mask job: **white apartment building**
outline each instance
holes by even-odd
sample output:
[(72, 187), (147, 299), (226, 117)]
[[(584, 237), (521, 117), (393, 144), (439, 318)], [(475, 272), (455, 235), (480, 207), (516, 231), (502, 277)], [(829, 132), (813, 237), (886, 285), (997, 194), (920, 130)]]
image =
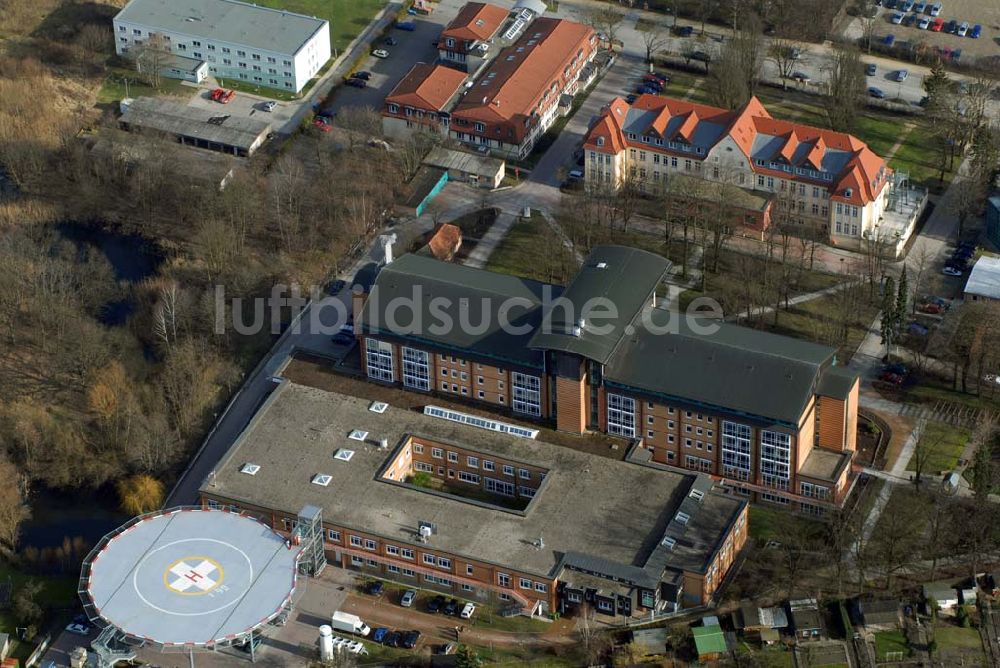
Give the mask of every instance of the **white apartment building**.
[[(224, 81), (228, 79), (298, 93), (319, 71), (331, 56), (329, 21), (232, 0), (194, 0), (187, 2), (172, 0), (131, 0), (113, 20), (116, 51), (119, 55), (135, 57), (143, 49), (151, 46), (180, 58), (205, 63), (209, 75)], [(179, 76), (175, 60), (161, 71), (166, 76)]]

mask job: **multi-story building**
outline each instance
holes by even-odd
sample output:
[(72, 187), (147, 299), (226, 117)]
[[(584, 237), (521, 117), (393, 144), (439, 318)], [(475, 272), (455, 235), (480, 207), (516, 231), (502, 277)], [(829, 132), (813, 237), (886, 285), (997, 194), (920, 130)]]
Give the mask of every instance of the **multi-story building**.
[(454, 109), (450, 135), (462, 142), (488, 148), (506, 157), (522, 158), (528, 155), (538, 137), (551, 126), (558, 114), (562, 97), (574, 95), (578, 90), (581, 71), (595, 56), (597, 49), (597, 36), (590, 27), (570, 21), (543, 17), (534, 20), (516, 42), (500, 51)]
[(512, 28), (508, 24), (509, 10), (495, 5), (479, 2), (468, 2), (443, 30), (438, 41), (438, 51), (441, 62), (474, 74), (491, 55), (489, 50), (495, 47), (494, 40)]
[[(444, 68), (418, 64), (387, 97), (382, 110), (384, 125), (398, 137), (420, 130), (431, 129), (478, 149), (487, 149), (501, 157), (519, 159), (529, 154), (539, 136), (549, 128), (559, 114), (569, 111), (571, 98), (593, 74), (593, 67), (587, 67), (597, 52), (597, 39), (592, 28), (570, 21), (551, 18), (535, 18), (537, 9), (521, 8), (507, 18), (506, 10), (482, 3), (470, 3), (442, 35), (442, 63), (452, 64), (464, 55), (468, 76), (459, 81), (459, 70), (443, 73)], [(501, 13), (506, 20), (497, 28)], [(478, 64), (471, 66), (473, 53)], [(420, 91), (436, 91), (432, 96)]]
[(586, 181), (589, 188), (618, 187), (627, 179), (635, 179), (641, 188), (651, 192), (668, 189), (676, 176), (720, 183), (772, 200), (766, 217), (753, 217), (753, 225), (759, 227), (779, 219), (786, 224), (811, 227), (830, 236), (832, 243), (855, 247), (880, 224), (894, 185), (887, 163), (855, 136), (772, 118), (755, 97), (740, 109), (732, 111), (654, 95), (641, 95), (631, 105), (618, 97), (609, 104), (585, 137)]
[(279, 531), (291, 532), (303, 506), (322, 508), (325, 549), (330, 563), (402, 583), (535, 614), (564, 610), (589, 602), (600, 614), (628, 616), (709, 603), (747, 539), (747, 501), (719, 493), (707, 475), (674, 471), (647, 461), (611, 459), (544, 442), (533, 429), (503, 432), (509, 425), (471, 415), (427, 407), (423, 413), (284, 382), (269, 397), (200, 490), (202, 504), (251, 514)]
[(369, 294), (354, 295), (355, 327), (367, 376), (373, 380), (489, 406), (494, 410), (549, 423), (562, 431), (577, 433), (594, 431), (639, 441), (653, 462), (705, 473), (724, 481), (735, 493), (819, 515), (843, 502), (851, 486), (850, 469), (855, 448), (859, 381), (857, 375), (837, 365), (833, 348), (654, 307), (654, 295), (670, 264), (664, 258), (637, 249), (609, 246), (596, 248), (567, 289), (407, 254), (382, 269)]
[[(216, 78), (242, 81), (261, 86), (299, 92), (331, 57), (329, 22), (320, 19), (233, 0), (198, 0), (183, 3), (172, 0), (132, 0), (113, 18), (116, 53), (136, 58), (149, 50), (164, 54), (165, 76), (176, 76), (176, 57), (207, 64), (208, 73)], [(149, 58), (154, 64), (158, 59)]]
[(420, 128), (447, 136), (450, 123), (450, 113), (464, 88), (466, 75), (459, 71), (445, 66), (418, 63), (405, 75), (385, 99), (382, 116), (384, 135), (393, 138), (404, 138)]

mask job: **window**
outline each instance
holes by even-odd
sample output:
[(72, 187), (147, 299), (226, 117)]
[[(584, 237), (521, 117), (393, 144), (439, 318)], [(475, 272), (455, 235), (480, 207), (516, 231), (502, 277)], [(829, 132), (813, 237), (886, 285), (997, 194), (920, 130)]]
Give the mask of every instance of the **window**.
[(391, 573), (397, 574), (400, 572), (400, 568), (398, 566), (391, 564), (390, 564), (386, 566), (388, 572)]
[(521, 589), (528, 589), (528, 590), (532, 589), (532, 581), (528, 579), (524, 578), (519, 578), (519, 585)]
[(701, 458), (692, 456), (685, 456), (685, 467), (694, 470), (705, 472), (711, 472), (712, 464), (711, 460)]
[(415, 572), (411, 569), (407, 568), (403, 568), (402, 570), (402, 574), (407, 577), (415, 577)]
[(635, 437), (635, 403), (634, 399), (620, 395), (609, 393), (607, 403), (607, 430), (609, 434), (630, 437)]
[(431, 456), (434, 458), (438, 458), (439, 459), (443, 457), (443, 450), (440, 448), (432, 448), (431, 452)]
[(369, 378), (386, 382), (392, 382), (394, 378), (393, 355), (393, 349), (391, 344), (379, 341), (371, 338), (366, 338), (366, 345), (367, 370)]
[(790, 501), (786, 498), (773, 494), (765, 492), (760, 492), (759, 497), (761, 500), (780, 505), (788, 505)]
[(547, 593), (547, 584), (540, 582), (535, 582), (534, 587), (537, 592), (543, 593)]
[(475, 123), (474, 126), (475, 131), (480, 132), (485, 132), (485, 128), (484, 124), (480, 123)]
[(436, 557), (433, 555), (424, 553), (423, 558), (423, 563), (430, 565), (436, 565)]
[(330, 542), (340, 542), (341, 538), (340, 532), (335, 530), (327, 530), (327, 537)]
[(413, 449), (416, 454), (421, 454), (425, 451), (423, 445), (419, 444), (413, 444)]
[(466, 570), (467, 575), (471, 575), (470, 576), (474, 574), (474, 567), (471, 565), (467, 565)]
[(429, 359), (427, 352), (406, 347), (402, 347), (403, 367), (403, 386), (426, 391), (430, 389)]
[(512, 483), (487, 477), (485, 480), (485, 489), (490, 492), (513, 498), (515, 495), (515, 485)]
[(534, 416), (540, 416), (541, 412), (540, 392), (541, 382), (539, 377), (512, 371), (512, 408), (516, 412)]
[(480, 481), (480, 476), (475, 474), (471, 474), (464, 471), (459, 471), (458, 476), (459, 480), (470, 484), (474, 484), (478, 485)]
[(447, 454), (447, 458), (449, 462), (453, 463), (457, 463), (458, 461), (458, 454), (454, 452), (450, 451)]
[(790, 447), (791, 437), (785, 433), (767, 430), (760, 430), (760, 470), (763, 476), (764, 484), (770, 486), (782, 489), (787, 489), (790, 472)]
[(478, 468), (479, 464), (479, 461), (477, 457), (469, 456), (467, 458), (467, 466), (471, 468)]
[(361, 567), (364, 563), (362, 558), (356, 556), (352, 556), (351, 561), (352, 565)]
[(422, 472), (432, 473), (434, 469), (432, 465), (422, 462), (418, 461), (414, 461), (413, 466), (414, 470)]
[(503, 474), (509, 476), (513, 477), (515, 474), (514, 467), (510, 465), (503, 465)]
[(751, 472), (751, 428), (747, 425), (727, 421), (723, 421), (721, 447), (722, 445), (722, 455), (723, 475), (740, 480), (749, 480)]
[(451, 569), (451, 560), (448, 558), (438, 557), (437, 562), (438, 567), (447, 569)]
[(533, 498), (536, 492), (535, 488), (524, 486), (519, 486), (519, 492), (520, 496), (526, 498)]
[(385, 550), (387, 554), (395, 556), (399, 556), (399, 547), (391, 545), (386, 545)]
[(511, 582), (510, 575), (503, 573), (497, 573), (497, 577), (498, 585), (504, 587), (509, 587)]
[(483, 470), (490, 472), (495, 471), (495, 465), (493, 461), (489, 460), (483, 460)]
[[(414, 553), (413, 549), (407, 548), (401, 548), (400, 552), (400, 556), (405, 559), (412, 560), (414, 559)], [(405, 570), (404, 573), (405, 575)]]
[(380, 563), (376, 561), (372, 559), (368, 559), (367, 561), (367, 565), (371, 568), (378, 568)]
[(370, 539), (366, 539), (364, 545), (365, 549), (370, 550), (374, 550), (378, 547), (376, 541)]
[(821, 499), (827, 499), (829, 495), (829, 488), (827, 487), (805, 482), (801, 482), (800, 485), (802, 495), (807, 497)]
[(142, 31), (139, 29), (133, 29), (133, 31), (132, 31), (134, 35), (140, 36), (142, 35)]
[(350, 535), (350, 544), (355, 547), (361, 547), (362, 545), (362, 541), (360, 537), (352, 535), (351, 537)]

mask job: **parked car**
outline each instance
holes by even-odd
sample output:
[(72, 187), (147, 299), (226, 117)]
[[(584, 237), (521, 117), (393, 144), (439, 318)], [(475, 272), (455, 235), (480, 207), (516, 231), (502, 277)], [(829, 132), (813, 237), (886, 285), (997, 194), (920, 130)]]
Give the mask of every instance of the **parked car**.
[(384, 49), (376, 49), (372, 51), (372, 55), (377, 58), (381, 59), (385, 59), (389, 57), (389, 52)]
[(904, 378), (896, 374), (886, 372), (881, 375), (879, 379), (884, 382), (894, 385), (899, 386), (903, 384)]
[(411, 589), (404, 592), (400, 600), (400, 605), (404, 607), (411, 607), (416, 599), (417, 594), (416, 590)]
[(402, 633), (398, 631), (392, 631), (385, 636), (382, 644), (388, 647), (397, 647), (401, 646), (402, 637)]
[(903, 20), (903, 26), (912, 26), (915, 22), (917, 17), (913, 14), (906, 14)]
[(228, 90), (221, 88), (216, 88), (211, 92), (210, 97), (212, 100), (222, 104), (227, 104), (234, 98), (236, 93), (235, 90)]
[(645, 80), (641, 85), (647, 88), (651, 89), (656, 93), (662, 92), (663, 86), (660, 82), (653, 80)]
[(444, 605), (446, 601), (445, 597), (441, 595), (437, 595), (427, 603), (426, 610), (430, 613), (437, 613)]
[(397, 39), (393, 37), (390, 36), (384, 40), (384, 44), (387, 46), (395, 46), (399, 43)]
[(968, 36), (972, 38), (979, 38), (982, 32), (982, 28), (981, 24), (975, 24), (972, 28)]
[(866, 64), (866, 76), (874, 76), (877, 72), (877, 65), (873, 63)]
[(927, 4), (924, 0), (917, 0), (914, 5), (912, 11), (916, 13), (924, 13)]
[(377, 597), (381, 597), (384, 592), (384, 583), (379, 580), (374, 580), (368, 584), (366, 588), (366, 592), (370, 595)]
[(897, 25), (902, 24), (904, 16), (902, 13), (895, 13), (890, 20), (892, 24)]
[(277, 102), (273, 101), (266, 101), (261, 106), (262, 110), (266, 112), (272, 112), (277, 106)]
[(945, 24), (944, 19), (940, 17), (936, 17), (929, 29), (933, 32), (941, 32)]
[(876, 87), (868, 87), (868, 96), (878, 99), (885, 99), (885, 93), (880, 89)]
[(372, 78), (372, 73), (368, 71), (357, 71), (351, 75), (351, 78), (354, 78), (366, 81), (368, 81)]
[(421, 635), (420, 631), (412, 630), (405, 633), (403, 636), (400, 646), (409, 649), (415, 648)]
[(884, 46), (890, 47), (894, 45), (895, 37), (892, 33), (886, 35), (883, 41)]
[(904, 12), (910, 12), (913, 8), (916, 0), (904, 0), (900, 8)]
[(74, 622), (75, 623), (71, 623), (65, 627), (65, 631), (76, 635), (85, 636), (89, 635), (91, 626)]
[(942, 274), (949, 276), (953, 276), (958, 277), (963, 275), (963, 272), (951, 266), (946, 266), (942, 268)]
[(458, 614), (459, 610), (459, 603), (457, 599), (451, 598), (444, 607), (442, 612), (446, 615), (453, 616)]
[(346, 81), (346, 85), (361, 89), (365, 89), (367, 86), (367, 82), (363, 79), (355, 78), (351, 78)]
[(944, 32), (951, 33), (956, 33), (959, 24), (957, 20), (952, 19), (946, 23), (944, 28)]
[(924, 30), (928, 30), (930, 26), (931, 22), (930, 18), (926, 17), (921, 17), (918, 22), (917, 29)]
[(898, 82), (902, 82), (906, 80), (908, 76), (908, 71), (905, 69), (897, 70), (894, 76), (894, 80)]
[(676, 34), (680, 37), (690, 37), (694, 31), (693, 27), (689, 26), (679, 26), (676, 30)]
[(332, 126), (322, 118), (318, 117), (313, 120), (313, 125), (324, 133), (328, 133), (332, 131)]
[(927, 336), (929, 332), (929, 328), (923, 324), (915, 322), (911, 322), (908, 327), (908, 331), (911, 335), (920, 336)]
[(468, 601), (463, 607), (460, 613), (460, 617), (464, 619), (470, 619), (474, 613), (476, 608), (474, 604)]
[(649, 81), (657, 81), (660, 85), (664, 85), (669, 82), (670, 78), (666, 75), (658, 73), (649, 73), (644, 76), (644, 80)]
[(442, 644), (435, 646), (434, 650), (434, 654), (441, 655), (447, 655), (454, 654), (457, 650), (457, 643), (451, 642)]
[(897, 5), (897, 0), (884, 0), (883, 6), (887, 9), (895, 9)]
[(932, 303), (926, 303), (918, 306), (917, 308), (918, 312), (935, 315), (942, 313), (944, 309), (940, 306), (936, 304)]
[(956, 33), (958, 36), (962, 37), (966, 36), (969, 30), (969, 26), (968, 22), (963, 21), (958, 27)]
[(416, 30), (416, 24), (412, 21), (405, 21), (407, 22), (396, 23), (395, 28), (400, 30), (412, 32)]
[(812, 81), (810, 77), (807, 73), (800, 71), (793, 71), (791, 77), (793, 79), (805, 83)]
[(888, 364), (883, 366), (883, 371), (901, 376), (907, 376), (910, 370), (902, 363), (897, 362)]
[(929, 11), (930, 16), (935, 17), (939, 16), (943, 8), (942, 2), (935, 2), (930, 6)]
[(371, 639), (373, 642), (381, 644), (389, 633), (389, 629), (384, 627), (378, 627), (373, 630), (371, 637)]
[(641, 95), (644, 94), (657, 94), (659, 90), (647, 84), (643, 84), (637, 87), (636, 92)]

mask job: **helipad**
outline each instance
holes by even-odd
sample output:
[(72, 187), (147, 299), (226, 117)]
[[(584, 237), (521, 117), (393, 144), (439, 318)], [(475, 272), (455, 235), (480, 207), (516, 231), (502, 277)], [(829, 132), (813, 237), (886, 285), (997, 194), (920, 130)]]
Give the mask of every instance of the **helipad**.
[(130, 636), (164, 645), (210, 645), (229, 642), (275, 617), (290, 599), (295, 588), (298, 547), (289, 548), (283, 538), (257, 520), (222, 510), (176, 509), (138, 519), (106, 537), (84, 568), (80, 593), (93, 613)]

